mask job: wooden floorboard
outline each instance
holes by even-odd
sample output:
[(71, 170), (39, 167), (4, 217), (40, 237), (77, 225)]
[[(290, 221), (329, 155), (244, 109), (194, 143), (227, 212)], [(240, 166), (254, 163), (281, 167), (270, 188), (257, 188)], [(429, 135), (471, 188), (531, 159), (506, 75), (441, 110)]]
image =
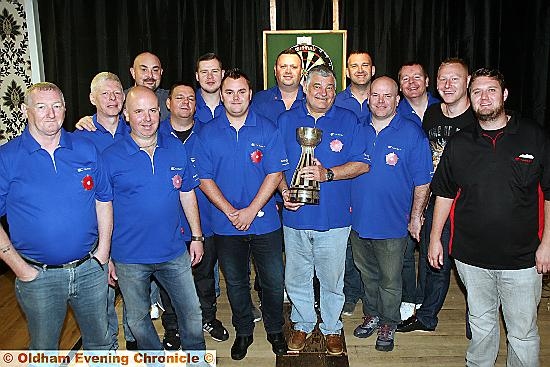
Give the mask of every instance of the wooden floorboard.
[[(396, 335), (395, 348), (393, 352), (379, 352), (374, 349), (375, 337), (360, 339), (353, 336), (353, 330), (361, 321), (361, 304), (358, 305), (353, 315), (343, 319), (346, 342), (346, 354), (351, 367), (375, 367), (380, 366), (389, 367), (455, 367), (464, 366), (464, 357), (468, 342), (464, 335), (465, 331), (464, 311), (465, 307), (464, 295), (458, 287), (455, 272), (453, 274), (450, 290), (443, 309), (439, 316), (439, 325), (436, 331), (431, 333), (414, 332)], [(208, 349), (215, 349), (218, 357), (217, 365), (223, 367), (271, 367), (276, 366), (276, 359), (266, 338), (266, 334), (262, 322), (257, 323), (254, 333), (254, 342), (249, 349), (247, 357), (241, 361), (233, 361), (230, 357), (230, 348), (234, 339), (234, 331), (231, 325), (231, 314), (226, 295), (225, 286), (222, 281), (222, 295), (218, 301), (218, 317), (228, 329), (231, 335), (229, 341), (218, 343), (206, 336)], [(29, 340), (25, 319), (16, 301), (14, 293), (13, 274), (8, 272), (0, 276), (0, 349), (27, 349)], [(539, 311), (538, 325), (541, 337), (541, 367), (550, 366), (550, 287), (546, 279)], [(61, 348), (70, 349), (79, 338), (78, 329), (72, 317), (68, 316), (64, 327)], [(313, 353), (302, 361), (306, 364), (296, 362), (291, 366), (316, 367), (333, 366), (334, 358), (321, 358)], [(504, 330), (501, 326), (501, 339), (499, 355), (496, 366), (504, 367), (506, 358), (506, 346)], [(159, 319), (154, 323), (161, 336), (163, 330)], [(121, 347), (125, 346), (122, 333), (119, 337)]]

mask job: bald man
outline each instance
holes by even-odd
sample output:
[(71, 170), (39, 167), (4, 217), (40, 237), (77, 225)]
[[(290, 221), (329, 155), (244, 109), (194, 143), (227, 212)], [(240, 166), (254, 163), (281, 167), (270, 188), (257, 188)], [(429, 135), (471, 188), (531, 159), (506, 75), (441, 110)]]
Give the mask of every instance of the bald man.
[(432, 170), (431, 155), (428, 140), (421, 127), (402, 118), (396, 111), (399, 100), (397, 82), (386, 76), (375, 79), (372, 83), (369, 103), (371, 118), (365, 126), (365, 133), (367, 137), (367, 150), (372, 167), (370, 173), (357, 177), (352, 184), (352, 229), (350, 237), (355, 264), (360, 271), (365, 286), (366, 302), (363, 306), (364, 320), (354, 331), (355, 337), (366, 338), (378, 330), (376, 349), (380, 351), (391, 351), (394, 347), (394, 335), (397, 325), (400, 321), (400, 308), (402, 288), (401, 276), (404, 252), (409, 232), (414, 238), (419, 239), (422, 220), (422, 213), (427, 197)]
[[(128, 323), (140, 350), (162, 350), (163, 346), (149, 316), (150, 279), (153, 275), (168, 293), (177, 316), (182, 348), (186, 350), (204, 350), (205, 346), (199, 300), (194, 286), (191, 267), (201, 261), (203, 253), (203, 240), (196, 198), (193, 190), (198, 184), (198, 179), (183, 146), (177, 139), (158, 133), (159, 119), (159, 103), (155, 93), (149, 88), (137, 85), (128, 91), (124, 114), (131, 128), (131, 132), (105, 150), (103, 154), (114, 195), (113, 208), (116, 225), (113, 231), (113, 245), (111, 255), (117, 273), (111, 276), (117, 279), (126, 304)], [(182, 229), (183, 215), (187, 218), (191, 232), (191, 242), (188, 251)]]

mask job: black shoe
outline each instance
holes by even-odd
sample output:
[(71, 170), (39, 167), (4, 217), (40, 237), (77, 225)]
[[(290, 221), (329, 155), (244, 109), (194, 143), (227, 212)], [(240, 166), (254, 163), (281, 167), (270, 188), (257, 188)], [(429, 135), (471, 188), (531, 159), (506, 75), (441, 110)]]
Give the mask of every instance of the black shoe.
[(281, 356), (286, 354), (288, 350), (287, 344), (283, 333), (281, 332), (279, 333), (268, 333), (267, 336), (267, 340), (271, 343), (274, 354)]
[(425, 326), (422, 322), (417, 319), (415, 315), (414, 315), (403, 321), (397, 325), (397, 332), (402, 332), (421, 331), (425, 331), (430, 332), (435, 330), (435, 328), (429, 328)]
[(126, 341), (126, 350), (135, 351), (139, 350), (138, 349), (138, 346), (136, 341)]
[(166, 330), (163, 339), (163, 346), (165, 350), (179, 350), (180, 346), (181, 346), (181, 342), (179, 334), (176, 330)]
[(235, 340), (231, 348), (231, 358), (234, 360), (240, 360), (244, 358), (246, 356), (248, 347), (253, 343), (253, 337), (254, 336), (251, 335), (247, 336), (236, 336)]
[(203, 325), (203, 331), (208, 332), (212, 338), (213, 340), (221, 342), (226, 340), (229, 338), (229, 334), (227, 330), (223, 325), (218, 319), (215, 319), (211, 321), (204, 324)]

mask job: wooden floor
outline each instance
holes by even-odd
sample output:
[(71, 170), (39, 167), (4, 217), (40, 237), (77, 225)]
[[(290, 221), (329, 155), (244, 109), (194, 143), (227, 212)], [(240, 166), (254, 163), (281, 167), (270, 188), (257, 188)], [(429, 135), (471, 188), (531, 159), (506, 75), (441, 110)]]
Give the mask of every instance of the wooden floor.
[[(354, 367), (365, 366), (419, 367), (432, 366), (437, 367), (464, 366), (464, 356), (468, 341), (465, 337), (465, 323), (464, 319), (465, 301), (454, 274), (451, 287), (443, 309), (439, 316), (439, 325), (436, 332), (430, 333), (416, 332), (396, 335), (396, 345), (393, 352), (379, 352), (374, 349), (375, 337), (360, 339), (353, 336), (353, 330), (361, 320), (361, 306), (359, 303), (353, 316), (343, 318), (349, 364)], [(218, 308), (218, 317), (230, 331), (231, 337), (227, 342), (218, 343), (206, 336), (208, 349), (216, 349), (218, 358), (217, 365), (222, 367), (239, 366), (267, 367), (276, 365), (276, 360), (265, 337), (265, 333), (262, 322), (257, 323), (254, 335), (255, 340), (244, 360), (236, 361), (231, 360), (229, 351), (234, 337), (234, 331), (231, 326), (231, 315), (225, 289), (222, 289), (222, 295), (219, 299)], [(8, 272), (0, 276), (0, 349), (27, 349), (29, 341), (25, 320), (15, 298), (12, 273)], [(541, 366), (550, 366), (550, 285), (546, 277), (539, 312), (539, 328), (541, 336)], [(68, 317), (62, 334), (61, 349), (71, 349), (79, 339), (79, 333), (72, 318)], [(501, 347), (496, 366), (504, 367), (506, 352), (505, 339), (501, 328)], [(321, 367), (327, 364), (320, 359), (310, 366)], [(162, 336), (162, 327), (158, 319), (155, 324)], [(125, 346), (121, 335), (120, 346)]]

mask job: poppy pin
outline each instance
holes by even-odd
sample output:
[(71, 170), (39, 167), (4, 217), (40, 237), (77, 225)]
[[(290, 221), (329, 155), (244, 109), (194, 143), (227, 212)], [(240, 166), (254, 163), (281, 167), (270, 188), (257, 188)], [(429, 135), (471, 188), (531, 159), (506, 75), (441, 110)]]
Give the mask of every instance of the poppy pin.
[(172, 182), (174, 189), (178, 190), (181, 188), (182, 184), (182, 179), (180, 175), (177, 174), (172, 177)]
[(94, 185), (94, 183), (93, 179), (91, 175), (86, 175), (82, 180), (81, 182), (84, 189), (88, 191), (93, 189)]
[(394, 166), (396, 165), (399, 159), (399, 158), (396, 153), (390, 152), (392, 153), (388, 153), (385, 158), (386, 162), (387, 165)]
[(254, 151), (250, 154), (251, 161), (254, 163), (260, 163), (263, 157), (263, 154), (261, 150), (258, 149)]

